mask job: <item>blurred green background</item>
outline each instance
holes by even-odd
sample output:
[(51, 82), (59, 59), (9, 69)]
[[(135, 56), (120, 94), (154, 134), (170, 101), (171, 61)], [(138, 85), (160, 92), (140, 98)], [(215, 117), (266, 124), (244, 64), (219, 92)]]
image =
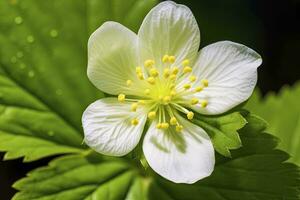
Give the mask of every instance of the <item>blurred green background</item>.
[[(298, 19), (299, 19), (300, 3), (298, 0), (275, 1), (267, 0), (226, 0), (210, 0), (206, 1), (202, 0), (176, 0), (176, 2), (184, 4), (191, 8), (198, 22), (201, 32), (201, 47), (214, 42), (222, 40), (230, 40), (244, 44), (254, 49), (262, 55), (263, 59), (263, 63), (259, 70), (259, 75), (258, 86), (264, 94), (271, 91), (277, 92), (284, 85), (293, 85), (300, 77), (300, 61), (299, 57), (300, 47), (300, 30)], [(23, 164), (21, 159), (10, 161), (1, 162), (0, 167), (0, 187), (1, 193), (7, 196), (0, 196), (0, 199), (7, 200), (16, 192), (11, 187), (14, 181), (24, 176), (30, 170), (39, 166), (46, 165), (51, 158), (29, 163)], [(73, 24), (78, 22), (69, 22)]]

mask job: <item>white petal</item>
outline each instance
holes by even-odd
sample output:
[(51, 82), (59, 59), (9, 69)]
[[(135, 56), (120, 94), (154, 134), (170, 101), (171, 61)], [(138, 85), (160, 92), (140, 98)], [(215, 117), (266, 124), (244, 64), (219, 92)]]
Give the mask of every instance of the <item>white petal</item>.
[(195, 64), (193, 73), (197, 76), (198, 82), (193, 85), (201, 85), (200, 80), (206, 78), (209, 82), (209, 86), (202, 91), (196, 94), (195, 96), (200, 99), (204, 99), (208, 101), (207, 107), (203, 108), (198, 105), (192, 108), (203, 114), (219, 114), (227, 111), (248, 99), (252, 93), (257, 81), (257, 69), (262, 62), (261, 56), (251, 49), (243, 45), (227, 41), (221, 41), (223, 42), (218, 42), (205, 47), (199, 52), (199, 56)]
[[(125, 155), (135, 148), (139, 141), (142, 134), (145, 123), (147, 118), (142, 109), (140, 109), (136, 112), (130, 112), (130, 104), (125, 102), (120, 104), (115, 98), (104, 98), (93, 103), (85, 110), (82, 117), (82, 121), (84, 132), (85, 137), (84, 139), (86, 144), (96, 151), (103, 154), (107, 155), (116, 156), (121, 156)], [(138, 118), (139, 122), (137, 126), (131, 125), (131, 121), (134, 117)]]
[(160, 175), (167, 179), (176, 183), (193, 183), (210, 175), (214, 168), (215, 159), (214, 154), (214, 149), (210, 139), (203, 129), (182, 118), (177, 116), (178, 121), (184, 126), (184, 129), (179, 133), (175, 131), (173, 127), (168, 129), (164, 133), (164, 131), (155, 127), (156, 123), (153, 122), (145, 136), (143, 143), (143, 152), (151, 168)]
[(99, 89), (107, 93), (112, 94), (117, 94), (121, 93), (126, 92), (126, 81), (129, 79), (136, 79), (135, 74), (135, 68), (137, 64), (138, 59), (136, 54), (137, 48), (137, 35), (122, 25), (118, 23), (114, 22), (106, 22), (101, 26), (93, 33), (89, 39), (88, 44), (88, 67), (87, 71), (90, 81)]
[(161, 66), (161, 60), (164, 54), (172, 55), (176, 57), (176, 62), (173, 64), (178, 66), (184, 59), (189, 59), (193, 61), (197, 54), (200, 42), (200, 32), (196, 21), (190, 9), (183, 5), (177, 4), (171, 1), (166, 1), (159, 4), (151, 10), (145, 18), (138, 33), (139, 41), (139, 50), (141, 53), (141, 61), (148, 59), (154, 59), (158, 66)]

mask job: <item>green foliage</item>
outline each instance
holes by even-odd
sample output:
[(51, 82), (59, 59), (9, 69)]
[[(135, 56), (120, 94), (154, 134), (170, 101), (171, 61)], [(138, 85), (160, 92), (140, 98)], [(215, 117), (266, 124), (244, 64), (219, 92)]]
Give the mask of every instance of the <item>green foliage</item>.
[[(105, 96), (91, 85), (86, 76), (86, 45), (89, 34), (105, 21), (110, 20), (118, 21), (136, 31), (144, 16), (157, 0), (111, 0), (63, 0), (42, 1), (36, 0), (1, 0), (0, 6), (0, 151), (6, 151), (5, 159), (24, 157), (24, 161), (31, 161), (55, 154), (76, 153), (75, 155), (62, 156), (50, 162), (49, 166), (36, 169), (25, 178), (15, 183), (14, 187), (21, 191), (12, 198), (18, 200), (41, 200), (62, 199), (66, 200), (99, 199), (111, 200), (116, 199), (135, 200), (167, 199), (190, 200), (199, 199), (216, 200), (225, 198), (230, 200), (247, 199), (275, 200), (284, 199), (297, 199), (300, 182), (297, 167), (291, 164), (284, 163), (288, 157), (284, 152), (275, 149), (278, 143), (274, 137), (263, 132), (266, 126), (264, 121), (248, 114), (235, 112), (226, 116), (210, 117), (201, 116), (197, 122), (209, 133), (218, 152), (230, 158), (217, 155), (216, 169), (211, 176), (193, 185), (173, 184), (155, 175), (150, 168), (146, 171), (136, 162), (131, 159), (106, 157), (91, 153), (87, 154), (86, 148), (82, 143), (81, 114), (88, 104)], [(242, 140), (243, 147), (239, 148)]]
[[(81, 115), (83, 111), (91, 102), (102, 97), (102, 93), (90, 84), (86, 75), (86, 45), (89, 34), (107, 20), (117, 20), (136, 31), (147, 11), (155, 4), (156, 0), (138, 1), (132, 0), (128, 1), (116, 0), (111, 1), (101, 0), (90, 0), (86, 1), (76, 0), (58, 0), (50, 1), (28, 0), (2, 0), (0, 4), (0, 116), (0, 151), (7, 151), (4, 159), (11, 159), (25, 156), (24, 161), (30, 161), (56, 154), (78, 152), (85, 148), (82, 144)], [(128, 11), (128, 15), (123, 14)]]
[(243, 145), (242, 149), (232, 150), (232, 158), (226, 158), (222, 156), (217, 156), (217, 161), (215, 169), (211, 176), (192, 185), (180, 184), (175, 184), (157, 176), (151, 177), (151, 172), (144, 176), (144, 171), (137, 168), (137, 163), (131, 163), (121, 158), (109, 158), (91, 154), (87, 156), (80, 155), (62, 157), (51, 162), (49, 166), (38, 169), (32, 172), (25, 178), (17, 182), (14, 187), (21, 191), (14, 198), (14, 200), (25, 200), (29, 199), (40, 200), (62, 199), (67, 200), (97, 199), (114, 200), (150, 200), (154, 199), (169, 200), (196, 200), (200, 199), (213, 200), (221, 200), (225, 199), (232, 200), (248, 199), (267, 200), (279, 200), (283, 199), (290, 200), (297, 199), (298, 191), (300, 183), (297, 167), (288, 163), (284, 163), (288, 158), (287, 154), (281, 151), (275, 149), (278, 141), (275, 137), (263, 132), (266, 126), (266, 122), (255, 116), (245, 114), (248, 124), (239, 131)]
[(299, 165), (300, 165), (300, 108), (299, 104), (300, 96), (300, 82), (291, 87), (284, 87), (278, 94), (270, 93), (266, 95), (266, 97), (262, 98), (259, 91), (256, 91), (248, 102), (246, 106), (247, 108), (265, 119), (269, 124), (268, 130), (276, 136), (281, 140), (279, 147), (283, 150), (287, 151), (291, 156), (290, 162), (291, 161)]
[(228, 150), (240, 148), (242, 145), (239, 135), (237, 131), (238, 130), (242, 128), (246, 124), (246, 120), (244, 119), (240, 113), (236, 112), (225, 115), (221, 116), (198, 116), (196, 120), (195, 119), (195, 123), (202, 127), (209, 135), (212, 140), (215, 150), (219, 153), (227, 157), (231, 157), (230, 151)]

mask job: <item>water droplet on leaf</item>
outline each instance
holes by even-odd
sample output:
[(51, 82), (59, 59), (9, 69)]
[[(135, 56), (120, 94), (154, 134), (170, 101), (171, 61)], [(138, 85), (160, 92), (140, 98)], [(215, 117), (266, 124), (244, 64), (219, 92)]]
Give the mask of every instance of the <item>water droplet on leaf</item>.
[(63, 93), (61, 89), (57, 89), (56, 92), (56, 94), (60, 96), (61, 94), (62, 96), (62, 92)]
[(50, 32), (50, 36), (54, 38), (58, 36), (58, 31), (56, 29), (52, 29)]
[(30, 36), (27, 36), (27, 42), (32, 43), (33, 43), (35, 39), (34, 38), (32, 35), (28, 35)]
[(25, 69), (26, 67), (27, 66), (23, 63), (22, 62), (19, 66), (20, 69)]
[(18, 53), (16, 54), (18, 58), (22, 58), (24, 55), (22, 51), (18, 51), (20, 52), (16, 52)]
[(35, 72), (31, 70), (28, 72), (28, 76), (31, 78), (35, 76)]
[(17, 58), (14, 56), (12, 57), (11, 58), (11, 63), (16, 63), (17, 62)]
[(17, 16), (17, 18), (16, 16), (14, 20), (15, 22), (15, 23), (19, 25), (20, 24), (23, 22), (23, 18), (19, 16)]

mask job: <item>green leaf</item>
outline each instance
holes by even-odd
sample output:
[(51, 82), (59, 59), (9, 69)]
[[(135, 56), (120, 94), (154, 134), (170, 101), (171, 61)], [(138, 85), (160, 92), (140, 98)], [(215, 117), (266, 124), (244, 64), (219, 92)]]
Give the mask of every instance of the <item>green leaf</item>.
[(283, 87), (278, 94), (272, 93), (267, 94), (263, 99), (261, 96), (259, 90), (256, 91), (248, 102), (246, 106), (248, 109), (262, 117), (269, 123), (268, 130), (271, 132), (281, 140), (279, 148), (286, 151), (290, 153), (291, 157), (290, 161), (300, 165), (300, 108), (299, 104), (300, 94), (300, 81), (292, 87)]
[(196, 124), (203, 128), (208, 134), (212, 140), (215, 150), (219, 153), (227, 157), (231, 157), (230, 150), (240, 148), (242, 144), (237, 130), (241, 129), (246, 123), (246, 121), (240, 113), (235, 112), (221, 116), (199, 116), (194, 120)]
[(278, 140), (273, 136), (263, 132), (266, 126), (265, 122), (253, 115), (243, 114), (249, 123), (243, 128), (239, 132), (244, 146), (236, 150), (232, 150), (232, 158), (226, 158), (222, 156), (217, 156), (217, 161), (215, 169), (211, 176), (192, 185), (182, 184), (175, 184), (155, 175), (151, 171), (145, 175), (145, 172), (137, 167), (137, 163), (129, 163), (120, 158), (110, 158), (92, 154), (85, 157), (83, 155), (71, 156), (66, 156), (52, 161), (48, 167), (38, 169), (28, 174), (28, 177), (22, 179), (13, 186), (21, 191), (15, 195), (14, 200), (47, 200), (56, 199), (73, 200), (94, 199), (117, 200), (197, 200), (201, 199), (210, 200), (248, 200), (252, 199), (261, 200), (294, 200), (298, 199), (299, 191), (300, 187), (299, 170), (296, 166), (285, 162), (288, 158), (288, 154), (276, 149)]
[(156, 0), (130, 0), (126, 1), (120, 0), (89, 0), (85, 1), (79, 0), (53, 0), (49, 1), (29, 0), (1, 0), (0, 5), (0, 151), (8, 151), (4, 159), (11, 159), (25, 156), (24, 161), (30, 161), (55, 154), (79, 152), (86, 148), (82, 144), (81, 114), (90, 103), (104, 96), (101, 92), (91, 85), (86, 76), (87, 52), (86, 48), (89, 35), (105, 21), (112, 20), (120, 22), (136, 31), (145, 15), (156, 2)]

